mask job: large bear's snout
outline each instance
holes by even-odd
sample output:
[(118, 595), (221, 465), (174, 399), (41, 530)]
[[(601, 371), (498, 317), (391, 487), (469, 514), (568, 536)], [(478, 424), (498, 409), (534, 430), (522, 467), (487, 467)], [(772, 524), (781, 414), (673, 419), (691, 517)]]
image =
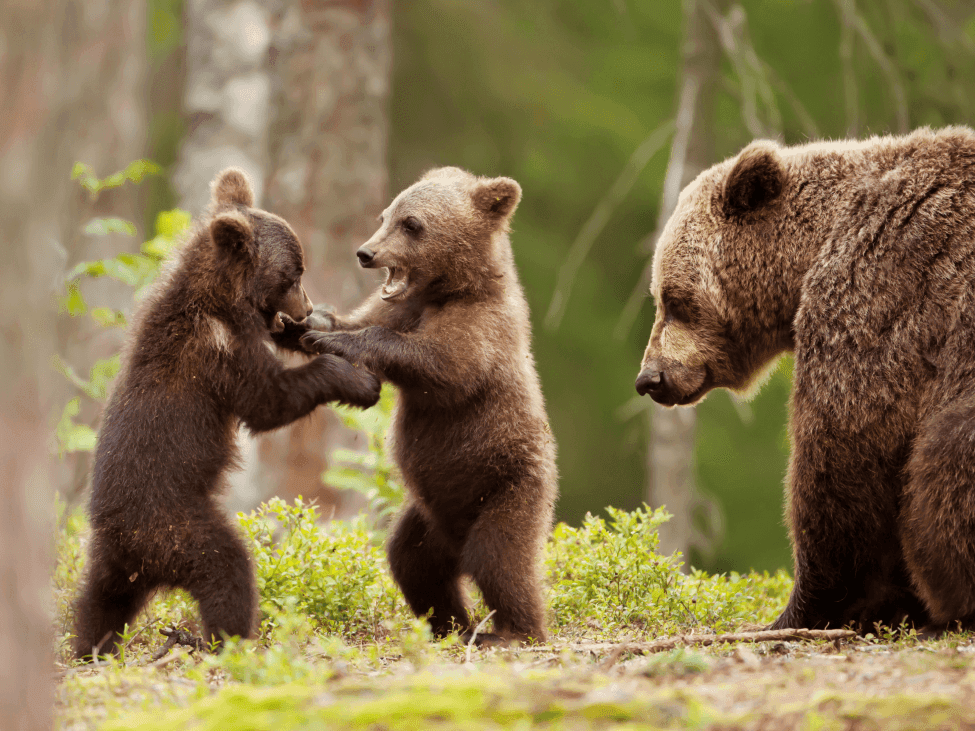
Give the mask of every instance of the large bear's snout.
[(639, 395), (652, 395), (664, 388), (663, 371), (646, 369), (639, 374), (635, 386)]
[(654, 357), (646, 361), (635, 382), (635, 388), (641, 396), (648, 395), (656, 402), (666, 406), (683, 405), (695, 402), (710, 388), (705, 367), (690, 367), (686, 364), (666, 357)]

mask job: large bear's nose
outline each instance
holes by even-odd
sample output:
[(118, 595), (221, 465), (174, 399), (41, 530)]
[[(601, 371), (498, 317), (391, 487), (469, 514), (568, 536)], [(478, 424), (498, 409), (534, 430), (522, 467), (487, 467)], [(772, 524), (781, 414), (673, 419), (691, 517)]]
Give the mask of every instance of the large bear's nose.
[(358, 249), (356, 253), (361, 266), (366, 266), (374, 259), (375, 253), (364, 246)]
[(637, 378), (635, 385), (638, 394), (642, 396), (648, 394), (653, 395), (662, 391), (666, 388), (665, 379), (663, 371), (648, 368), (642, 371)]

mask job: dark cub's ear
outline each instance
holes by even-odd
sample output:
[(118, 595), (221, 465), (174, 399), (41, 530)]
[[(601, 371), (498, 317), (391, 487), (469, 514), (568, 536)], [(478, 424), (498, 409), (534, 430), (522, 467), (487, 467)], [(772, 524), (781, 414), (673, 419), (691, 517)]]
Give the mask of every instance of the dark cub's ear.
[(233, 205), (241, 205), (249, 207), (254, 207), (254, 194), (244, 172), (236, 168), (228, 168), (219, 174), (211, 186), (213, 200), (216, 204)]
[(210, 232), (217, 250), (242, 257), (248, 260), (255, 260), (257, 255), (253, 229), (245, 216), (237, 211), (219, 214), (210, 222)]
[(520, 201), (521, 193), (521, 188), (515, 180), (505, 177), (500, 177), (478, 182), (472, 194), (473, 202), (477, 210), (490, 217), (500, 219), (509, 217), (514, 211)]
[(784, 187), (786, 174), (775, 142), (760, 141), (751, 144), (742, 151), (725, 181), (723, 193), (723, 208), (726, 216), (733, 217), (759, 210), (774, 201), (781, 193)]

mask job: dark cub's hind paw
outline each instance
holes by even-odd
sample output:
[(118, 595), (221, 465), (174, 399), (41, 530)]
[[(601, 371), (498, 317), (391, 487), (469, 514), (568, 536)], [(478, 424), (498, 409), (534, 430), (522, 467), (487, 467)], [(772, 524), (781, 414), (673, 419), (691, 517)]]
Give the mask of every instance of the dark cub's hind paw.
[(206, 649), (206, 644), (202, 638), (193, 636), (188, 631), (172, 628), (162, 628), (159, 633), (168, 637), (164, 645), (152, 655), (152, 660), (154, 661), (159, 659), (166, 655), (175, 645), (180, 645), (189, 647), (198, 651), (202, 651)]

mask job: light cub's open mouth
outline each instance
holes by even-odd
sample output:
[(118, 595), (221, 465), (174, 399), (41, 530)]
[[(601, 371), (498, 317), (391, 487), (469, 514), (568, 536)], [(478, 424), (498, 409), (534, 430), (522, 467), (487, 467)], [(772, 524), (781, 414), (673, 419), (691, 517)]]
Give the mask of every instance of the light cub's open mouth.
[(387, 279), (382, 287), (381, 294), (381, 298), (385, 300), (397, 297), (406, 291), (409, 283), (408, 278), (408, 273), (396, 267), (389, 267)]

